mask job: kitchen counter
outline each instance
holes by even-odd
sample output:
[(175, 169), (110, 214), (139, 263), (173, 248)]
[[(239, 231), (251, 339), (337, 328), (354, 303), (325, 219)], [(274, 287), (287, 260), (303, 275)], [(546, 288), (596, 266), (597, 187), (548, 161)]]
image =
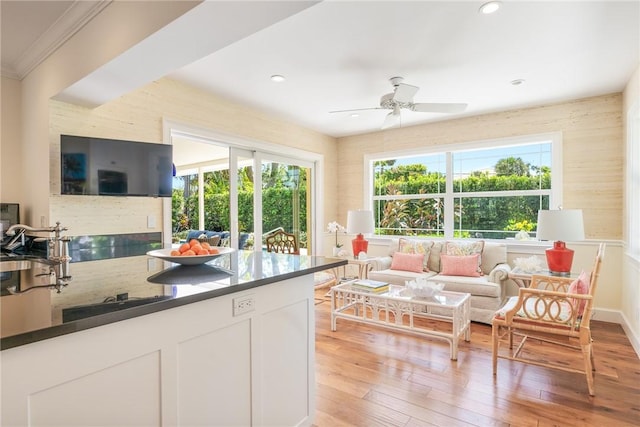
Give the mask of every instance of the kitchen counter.
[[(321, 257), (288, 255), (240, 250), (217, 258), (206, 264), (195, 266), (182, 266), (144, 255), (130, 257), (73, 263), (70, 270), (72, 279), (60, 293), (47, 289), (36, 289), (17, 295), (6, 295), (1, 298), (3, 317), (3, 335), (0, 341), (0, 348), (3, 350), (103, 325), (201, 301), (340, 266), (347, 261)], [(33, 269), (37, 268), (37, 263), (33, 263)]]
[[(347, 260), (245, 251), (236, 251), (199, 266), (179, 266), (145, 255), (72, 263), (70, 271), (73, 280), (59, 292), (43, 288), (1, 297), (2, 317), (11, 320), (15, 329), (2, 338), (1, 364), (3, 368), (0, 425), (93, 425), (98, 419), (102, 425), (313, 425), (315, 410), (315, 327), (314, 272), (342, 266)], [(20, 274), (43, 274), (35, 267)]]

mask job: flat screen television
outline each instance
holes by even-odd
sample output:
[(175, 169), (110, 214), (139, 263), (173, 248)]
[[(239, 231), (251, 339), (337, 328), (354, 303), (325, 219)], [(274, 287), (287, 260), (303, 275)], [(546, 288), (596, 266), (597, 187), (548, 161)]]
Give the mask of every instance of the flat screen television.
[(61, 135), (61, 195), (93, 195), (171, 197), (173, 172), (172, 153), (172, 145), (68, 135)]

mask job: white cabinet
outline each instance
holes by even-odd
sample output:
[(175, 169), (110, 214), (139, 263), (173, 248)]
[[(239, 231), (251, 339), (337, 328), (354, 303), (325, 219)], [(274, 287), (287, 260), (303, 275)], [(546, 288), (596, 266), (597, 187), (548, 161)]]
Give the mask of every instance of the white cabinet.
[[(307, 275), (154, 313), (2, 351), (2, 425), (49, 425), (82, 426), (90, 425), (181, 426), (276, 426), (311, 425), (315, 409), (313, 276)], [(233, 300), (253, 296), (254, 310), (233, 316)]]

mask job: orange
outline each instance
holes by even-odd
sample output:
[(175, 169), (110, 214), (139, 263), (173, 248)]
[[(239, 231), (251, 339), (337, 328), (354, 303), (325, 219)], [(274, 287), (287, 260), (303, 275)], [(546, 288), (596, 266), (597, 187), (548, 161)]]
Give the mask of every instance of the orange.
[(181, 254), (179, 250), (172, 250), (170, 254), (172, 256), (180, 256)]
[(180, 256), (191, 256), (195, 255), (195, 252), (192, 250), (190, 249), (186, 251)]
[(190, 245), (187, 243), (183, 243), (179, 248), (179, 252), (182, 253), (190, 249)]
[(211, 254), (218, 254), (219, 252), (219, 250), (215, 248), (210, 248), (209, 250), (208, 248), (208, 253)]
[(207, 242), (202, 242), (201, 245), (203, 249), (208, 249), (206, 250), (210, 249), (210, 244)]
[(195, 253), (198, 255), (208, 255), (209, 253), (207, 249), (201, 248)]
[(200, 245), (200, 242), (196, 239), (191, 239), (189, 242), (190, 247), (192, 247), (196, 245)]

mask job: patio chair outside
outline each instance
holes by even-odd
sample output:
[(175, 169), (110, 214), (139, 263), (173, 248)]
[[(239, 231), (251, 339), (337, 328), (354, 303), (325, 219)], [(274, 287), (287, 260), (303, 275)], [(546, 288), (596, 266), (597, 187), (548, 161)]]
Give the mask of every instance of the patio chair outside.
[(288, 233), (282, 230), (278, 230), (270, 234), (265, 237), (267, 252), (271, 252), (300, 255), (299, 248), (296, 236), (293, 234)]

